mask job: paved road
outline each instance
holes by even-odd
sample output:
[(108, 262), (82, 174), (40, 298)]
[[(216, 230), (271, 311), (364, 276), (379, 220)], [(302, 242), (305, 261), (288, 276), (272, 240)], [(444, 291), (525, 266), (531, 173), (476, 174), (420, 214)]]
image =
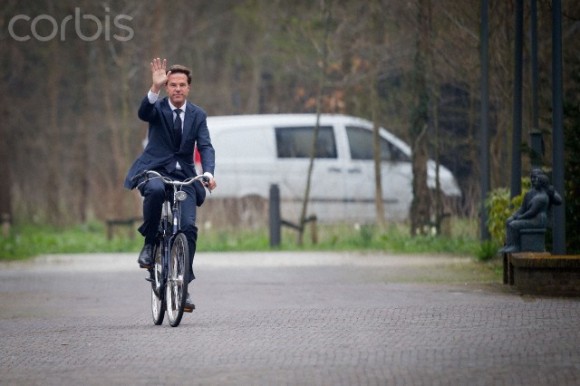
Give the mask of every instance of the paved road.
[[(121, 254), (41, 257), (29, 263), (0, 264), (0, 385), (126, 385), (130, 384), (263, 385), (580, 385), (580, 300), (574, 299), (523, 297), (498, 283), (475, 284), (476, 276), (468, 259), (457, 258), (335, 253), (276, 253), (213, 254), (201, 252), (197, 257), (197, 279), (193, 291), (197, 310), (186, 316), (178, 328), (152, 325), (149, 313), (149, 290), (142, 271), (137, 269), (134, 255)], [(448, 284), (455, 277), (468, 277), (469, 283)]]

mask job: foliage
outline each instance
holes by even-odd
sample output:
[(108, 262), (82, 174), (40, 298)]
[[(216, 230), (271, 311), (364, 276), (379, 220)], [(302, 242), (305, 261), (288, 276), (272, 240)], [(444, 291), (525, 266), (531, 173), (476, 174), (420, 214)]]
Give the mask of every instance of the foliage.
[(499, 188), (490, 192), (486, 201), (486, 207), (488, 211), (488, 220), (487, 224), (491, 239), (501, 245), (505, 242), (505, 222), (512, 212), (512, 206), (509, 197), (509, 190), (505, 188)]
[[(383, 231), (372, 225), (319, 225), (317, 229), (318, 242), (314, 243), (307, 236), (302, 247), (295, 245), (295, 232), (289, 229), (283, 229), (281, 250), (307, 250), (330, 251), (372, 250), (396, 253), (423, 253), (434, 254), (441, 253), (465, 256), (476, 256), (479, 243), (473, 232), (463, 232), (467, 228), (477, 228), (473, 223), (463, 223), (458, 225), (455, 237), (445, 237), (430, 235), (411, 237), (405, 224), (393, 224)], [(53, 253), (91, 253), (138, 252), (142, 245), (142, 239), (134, 229), (132, 236), (125, 231), (119, 231), (111, 241), (107, 239), (104, 224), (95, 222), (64, 229), (31, 225), (14, 228), (9, 238), (0, 238), (0, 260), (12, 260)], [(200, 230), (198, 245), (198, 251), (270, 251), (267, 229), (251, 230)]]
[(493, 240), (488, 240), (490, 241), (485, 241), (480, 244), (479, 248), (476, 253), (476, 257), (478, 261), (482, 261), (482, 262), (490, 260), (497, 255), (500, 244)]
[[(488, 220), (487, 224), (490, 234), (492, 243), (496, 245), (503, 245), (505, 241), (505, 225), (506, 221), (516, 209), (521, 206), (525, 194), (530, 188), (530, 179), (528, 177), (522, 179), (522, 192), (520, 195), (513, 197), (510, 201), (510, 193), (508, 189), (504, 188), (499, 188), (494, 190), (489, 193), (485, 203), (486, 208), (488, 211)], [(487, 247), (481, 247), (486, 249)]]
[(78, 253), (138, 251), (143, 241), (134, 238), (125, 237), (121, 238), (117, 237), (110, 241), (106, 239), (105, 227), (102, 223), (93, 222), (65, 229), (45, 226), (28, 225), (14, 228), (8, 238), (0, 238), (0, 260), (15, 260), (44, 254), (59, 253)]
[[(14, 24), (18, 36), (31, 35), (31, 21), (43, 14), (57, 22), (54, 39), (19, 41), (10, 36), (6, 28), (0, 49), (0, 66), (6, 87), (3, 120), (0, 130), (0, 212), (10, 214), (14, 222), (29, 221), (54, 224), (73, 224), (92, 218), (135, 217), (139, 199), (123, 190), (121, 182), (129, 165), (142, 149), (141, 143), (146, 134), (146, 126), (136, 118), (135, 110), (150, 85), (149, 62), (153, 56), (166, 56), (171, 63), (182, 63), (193, 67), (194, 76), (191, 99), (211, 115), (295, 112), (314, 112), (323, 28), (319, 18), (322, 2), (302, 1), (226, 1), (174, 2), (170, 8), (162, 1), (121, 0), (107, 3), (89, 0), (61, 1), (6, 0), (1, 3), (4, 26), (16, 15), (28, 15), (31, 19)], [(379, 100), (378, 122), (407, 141), (412, 108), (413, 61), (418, 27), (416, 1), (348, 1), (333, 2), (327, 74), (329, 81), (322, 97), (324, 111), (372, 118), (370, 89), (375, 87)], [(434, 54), (425, 79), (435, 117), (430, 117), (442, 130), (428, 135), (440, 141), (441, 161), (455, 173), (465, 194), (466, 213), (477, 213), (479, 173), (471, 173), (477, 159), (476, 142), (480, 72), (479, 12), (480, 1), (440, 0), (432, 8), (429, 48)], [(513, 39), (513, 4), (509, 1), (491, 3), (490, 70), (491, 175), (494, 183), (503, 180), (505, 167), (505, 139), (510, 135)], [(551, 62), (551, 2), (538, 2), (539, 67), (546, 70)], [(564, 90), (569, 90), (574, 84), (569, 77), (569, 58), (577, 56), (574, 18), (564, 17)], [(94, 41), (82, 40), (76, 31), (93, 32), (94, 22), (84, 18), (97, 18), (105, 27)], [(116, 40), (115, 35), (128, 35), (110, 22), (123, 15), (122, 24), (133, 32), (129, 41)], [(563, 15), (578, 15), (580, 2), (567, 1), (563, 5)], [(52, 23), (40, 22), (37, 27), (42, 38), (50, 35)], [(542, 70), (540, 94), (550, 94), (549, 79)], [(540, 117), (550, 116), (550, 102), (540, 104)], [(63, 28), (71, 15), (80, 23), (79, 28)], [(529, 126), (529, 114), (524, 113), (524, 126)], [(31, 155), (42, 167), (31, 166)]]

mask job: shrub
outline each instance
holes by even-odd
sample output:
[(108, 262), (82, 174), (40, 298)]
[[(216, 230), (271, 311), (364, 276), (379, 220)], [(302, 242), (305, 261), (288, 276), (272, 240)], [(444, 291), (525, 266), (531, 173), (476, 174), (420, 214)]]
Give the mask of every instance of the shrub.
[(479, 248), (476, 252), (476, 257), (478, 261), (488, 261), (497, 255), (500, 244), (493, 240), (489, 241), (485, 241), (480, 244)]
[(491, 241), (496, 245), (503, 245), (505, 242), (505, 224), (508, 218), (512, 215), (515, 210), (521, 206), (524, 196), (531, 186), (530, 178), (528, 177), (522, 179), (522, 192), (520, 195), (513, 197), (510, 201), (510, 194), (508, 189), (504, 188), (499, 188), (490, 192), (486, 200), (485, 204), (488, 211), (488, 218), (487, 225), (491, 237)]

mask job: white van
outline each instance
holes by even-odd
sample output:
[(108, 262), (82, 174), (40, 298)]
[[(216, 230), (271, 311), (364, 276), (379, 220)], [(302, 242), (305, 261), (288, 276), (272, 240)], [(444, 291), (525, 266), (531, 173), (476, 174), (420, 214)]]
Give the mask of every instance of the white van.
[[(219, 185), (212, 195), (212, 199), (257, 196), (267, 200), (271, 184), (277, 184), (280, 190), (282, 217), (290, 221), (297, 221), (300, 215), (307, 178), (313, 131), (316, 125), (316, 114), (278, 114), (272, 115), (209, 116), (207, 121), (213, 145), (216, 150), (216, 175)], [(376, 217), (374, 198), (375, 193), (372, 130), (373, 126), (370, 121), (343, 115), (321, 115), (318, 139), (317, 155), (314, 163), (308, 214), (315, 214), (320, 222), (374, 222)], [(412, 197), (411, 147), (381, 127), (382, 179), (385, 218), (389, 221), (407, 220)], [(441, 189), (446, 196), (460, 196), (461, 192), (451, 172), (440, 166)], [(435, 162), (428, 161), (428, 186), (435, 189)]]

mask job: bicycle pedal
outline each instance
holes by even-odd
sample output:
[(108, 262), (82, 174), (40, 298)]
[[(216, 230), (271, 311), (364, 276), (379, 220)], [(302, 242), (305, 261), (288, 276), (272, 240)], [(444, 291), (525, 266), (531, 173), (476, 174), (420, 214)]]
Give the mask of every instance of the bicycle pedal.
[(154, 280), (153, 279), (149, 277), (150, 278), (145, 278), (145, 280), (149, 282), (153, 282)]

